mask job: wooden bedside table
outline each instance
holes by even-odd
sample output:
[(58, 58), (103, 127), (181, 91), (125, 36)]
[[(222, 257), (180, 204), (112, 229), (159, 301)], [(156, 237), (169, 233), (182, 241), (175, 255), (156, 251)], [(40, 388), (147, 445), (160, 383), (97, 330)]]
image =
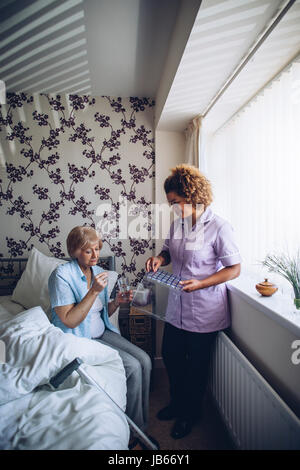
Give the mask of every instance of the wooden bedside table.
[[(150, 316), (142, 312), (136, 307), (131, 306), (126, 309), (120, 310), (119, 317), (119, 326), (122, 336), (148, 353), (153, 363), (154, 360), (155, 350), (155, 323)], [(147, 310), (151, 310), (151, 306), (147, 306)]]

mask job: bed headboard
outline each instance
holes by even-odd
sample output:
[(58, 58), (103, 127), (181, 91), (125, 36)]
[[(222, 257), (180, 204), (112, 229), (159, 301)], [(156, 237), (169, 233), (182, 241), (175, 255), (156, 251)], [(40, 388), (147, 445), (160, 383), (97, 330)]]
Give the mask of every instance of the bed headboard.
[[(26, 266), (28, 258), (0, 258), (0, 296), (5, 295), (11, 295)], [(112, 271), (116, 271), (115, 260), (115, 256), (108, 256), (104, 257), (100, 257), (97, 264), (104, 269)], [(72, 258), (59, 258), (68, 261)]]

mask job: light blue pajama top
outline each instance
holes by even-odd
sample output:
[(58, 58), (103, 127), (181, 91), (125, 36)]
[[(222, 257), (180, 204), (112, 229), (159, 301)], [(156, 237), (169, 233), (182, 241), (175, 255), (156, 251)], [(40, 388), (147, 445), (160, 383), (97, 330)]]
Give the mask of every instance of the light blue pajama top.
[[(91, 319), (89, 314), (76, 328), (68, 328), (59, 318), (54, 309), (55, 307), (73, 304), (78, 304), (84, 298), (87, 293), (87, 280), (80, 267), (76, 259), (69, 262), (59, 265), (51, 274), (48, 281), (48, 289), (50, 298), (52, 318), (51, 322), (66, 333), (71, 333), (77, 336), (91, 338), (91, 334), (90, 327)], [(106, 328), (119, 334), (119, 330), (110, 323), (108, 313), (108, 293), (107, 286), (99, 293), (99, 297), (103, 305), (103, 309), (100, 313)], [(104, 269), (96, 265), (91, 267), (94, 276), (104, 271)]]

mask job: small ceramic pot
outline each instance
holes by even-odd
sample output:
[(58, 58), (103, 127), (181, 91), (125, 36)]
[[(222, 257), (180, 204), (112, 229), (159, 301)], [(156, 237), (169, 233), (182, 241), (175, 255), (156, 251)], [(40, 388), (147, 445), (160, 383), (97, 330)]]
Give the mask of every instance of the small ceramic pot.
[(269, 280), (267, 279), (264, 280), (266, 281), (256, 284), (256, 290), (263, 296), (270, 296), (274, 294), (278, 289), (275, 285), (267, 281)]

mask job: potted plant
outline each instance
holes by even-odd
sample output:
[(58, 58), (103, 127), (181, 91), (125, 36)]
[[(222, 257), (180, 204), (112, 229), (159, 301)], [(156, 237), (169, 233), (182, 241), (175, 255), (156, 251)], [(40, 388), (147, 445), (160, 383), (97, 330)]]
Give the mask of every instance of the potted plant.
[(300, 251), (299, 249), (294, 257), (283, 253), (278, 255), (274, 254), (270, 254), (262, 261), (262, 265), (268, 268), (270, 272), (276, 273), (282, 276), (290, 282), (293, 288), (295, 297), (294, 302), (297, 309), (300, 309)]

